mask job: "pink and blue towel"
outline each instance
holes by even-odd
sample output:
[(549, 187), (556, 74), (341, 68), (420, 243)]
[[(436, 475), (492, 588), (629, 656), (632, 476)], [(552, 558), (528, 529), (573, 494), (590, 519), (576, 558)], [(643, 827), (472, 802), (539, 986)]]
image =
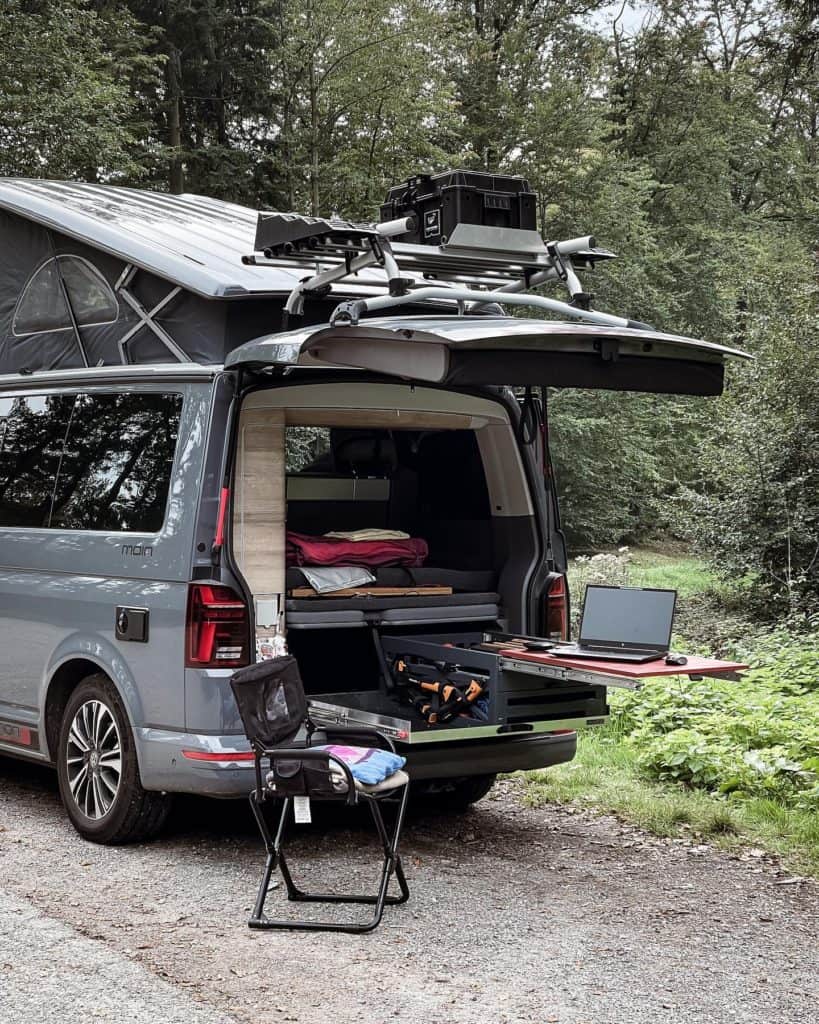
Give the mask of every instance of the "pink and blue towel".
[(314, 748), (328, 751), (348, 766), (354, 779), (370, 786), (381, 782), (403, 767), (407, 759), (384, 749), (329, 744)]

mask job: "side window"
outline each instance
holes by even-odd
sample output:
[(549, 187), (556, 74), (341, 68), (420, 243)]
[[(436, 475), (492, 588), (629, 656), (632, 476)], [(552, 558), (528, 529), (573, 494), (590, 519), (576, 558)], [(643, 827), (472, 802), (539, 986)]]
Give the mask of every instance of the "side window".
[(114, 322), (119, 316), (118, 303), (111, 287), (99, 271), (85, 258), (69, 255), (60, 255), (46, 261), (32, 275), (23, 290), (14, 313), (12, 331), (17, 336), (73, 328), (60, 281), (61, 273), (76, 321), (81, 327)]
[(325, 427), (303, 426), (287, 426), (286, 431), (286, 472), (290, 474), (333, 471), (330, 453), (330, 429)]
[(182, 398), (179, 394), (131, 393), (102, 395), (82, 394), (78, 395), (64, 449), (50, 526), (63, 529), (156, 532), (163, 525), (179, 428)]
[(52, 499), (64, 442), (74, 402), (74, 395), (36, 396), (0, 400), (0, 526), (43, 528), (48, 526)]

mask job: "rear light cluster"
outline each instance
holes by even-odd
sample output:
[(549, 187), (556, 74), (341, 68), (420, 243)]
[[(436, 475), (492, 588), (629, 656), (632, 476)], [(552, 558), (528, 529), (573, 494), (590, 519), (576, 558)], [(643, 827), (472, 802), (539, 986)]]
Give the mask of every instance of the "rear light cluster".
[(189, 587), (186, 626), (186, 666), (194, 668), (222, 668), (235, 667), (247, 664), (249, 647), (249, 619), (247, 605), (230, 587), (194, 582)]
[(557, 640), (568, 640), (569, 636), (568, 607), (568, 590), (565, 575), (559, 575), (553, 579), (548, 589), (545, 601), (545, 636), (550, 639)]

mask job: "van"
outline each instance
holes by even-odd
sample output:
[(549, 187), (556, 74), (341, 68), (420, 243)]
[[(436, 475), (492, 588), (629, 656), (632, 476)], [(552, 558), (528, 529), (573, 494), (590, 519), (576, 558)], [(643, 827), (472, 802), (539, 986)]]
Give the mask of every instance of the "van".
[[(344, 277), (306, 292), (298, 253), (259, 255), (255, 211), (195, 196), (178, 197), (76, 183), (0, 179), (0, 753), (53, 765), (71, 824), (88, 840), (111, 845), (151, 837), (163, 827), (174, 793), (244, 797), (253, 786), (253, 764), (229, 684), (232, 673), (285, 635), (320, 723), (374, 724), (396, 739), (420, 797), (464, 806), (487, 793), (498, 772), (547, 767), (573, 758), (578, 729), (606, 719), (606, 682), (586, 672), (558, 679), (499, 655), (506, 635), (568, 637), (567, 554), (551, 477), (542, 401), (546, 386), (579, 386), (703, 395), (720, 393), (729, 349), (644, 328), (515, 318), (490, 307), (472, 313), (435, 293), (426, 304), (421, 290), (394, 315), (368, 318), (368, 302), (384, 302), (384, 276)], [(371, 585), (322, 593), (310, 575), (309, 541), (362, 530), (417, 540), (416, 554), (370, 566)], [(480, 679), (486, 696), (480, 713), (435, 724), (396, 682), (397, 667), (409, 661)], [(395, 259), (425, 272), (421, 246), (394, 244)], [(494, 275), (513, 262), (471, 251), (472, 275), (489, 259)], [(298, 327), (286, 321), (289, 299), (301, 289)]]

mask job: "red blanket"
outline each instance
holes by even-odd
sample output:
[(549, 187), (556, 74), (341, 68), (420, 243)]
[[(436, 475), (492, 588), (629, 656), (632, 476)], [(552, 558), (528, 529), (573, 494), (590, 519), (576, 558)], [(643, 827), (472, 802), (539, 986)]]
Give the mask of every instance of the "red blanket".
[(311, 536), (288, 531), (286, 535), (286, 566), (359, 566), (367, 568), (374, 568), (387, 566), (422, 567), (428, 555), (428, 546), (425, 540), (419, 538), (373, 541), (350, 541), (346, 539)]

